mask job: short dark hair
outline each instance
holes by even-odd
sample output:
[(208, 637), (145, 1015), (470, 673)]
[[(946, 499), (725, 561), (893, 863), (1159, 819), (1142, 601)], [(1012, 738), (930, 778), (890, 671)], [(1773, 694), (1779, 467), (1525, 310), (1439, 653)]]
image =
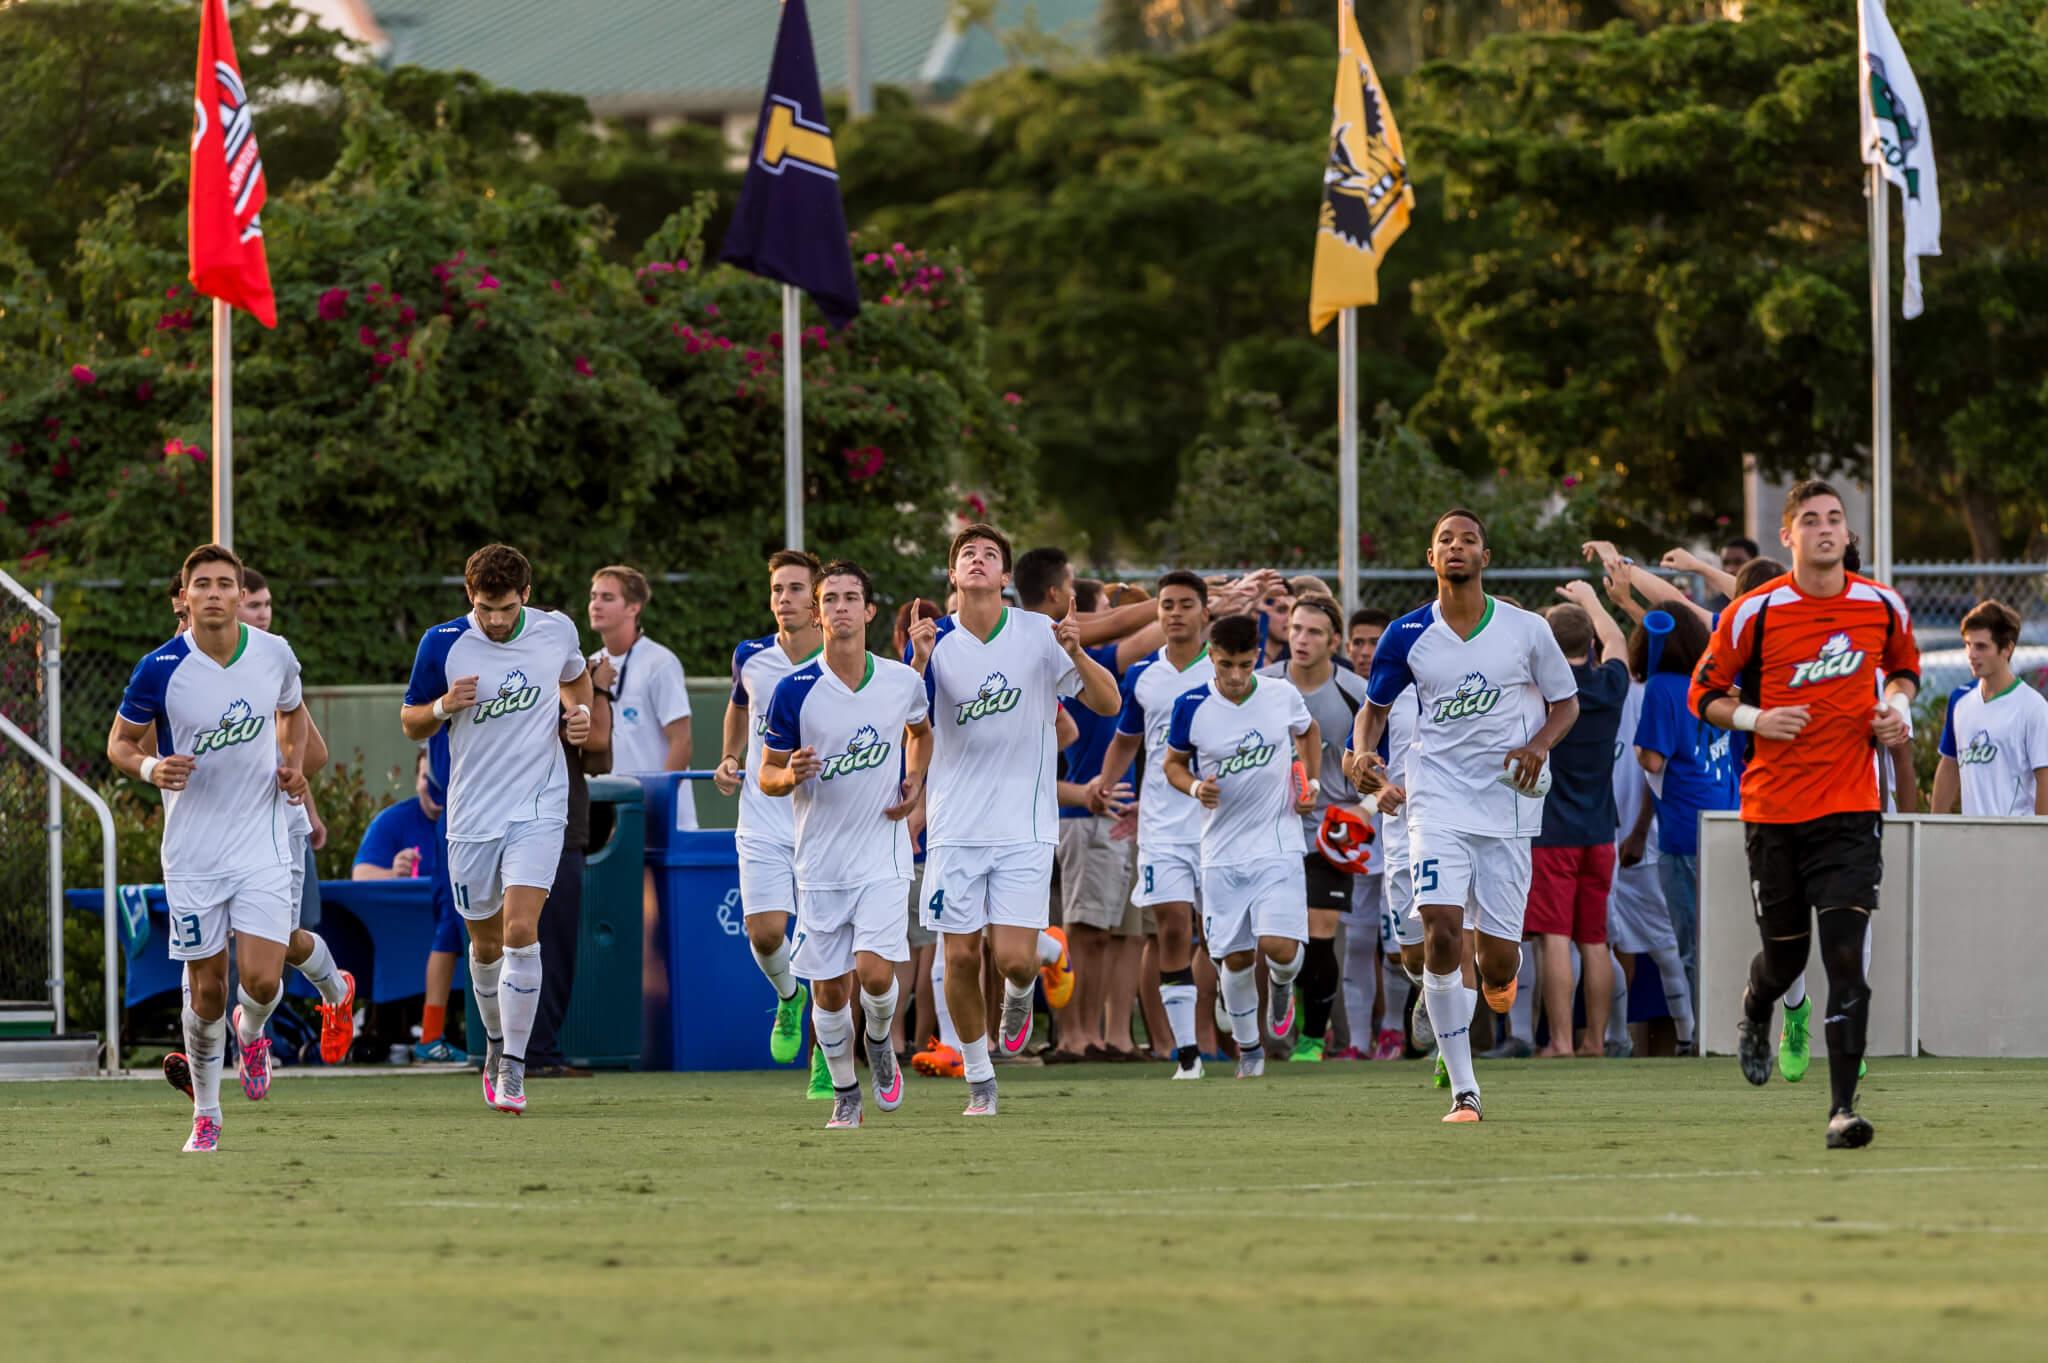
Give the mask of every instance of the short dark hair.
[(530, 564), (523, 554), (511, 546), (494, 543), (479, 549), (467, 559), (464, 574), (465, 585), (471, 597), (497, 596), (506, 593), (524, 593), (530, 589), (532, 578)]
[(1092, 613), (1101, 608), (1101, 600), (1106, 585), (1099, 580), (1090, 578), (1076, 578), (1073, 583), (1073, 596), (1076, 609), (1084, 613)]
[(1806, 502), (1822, 496), (1831, 496), (1841, 501), (1839, 492), (1826, 481), (1816, 478), (1801, 480), (1793, 484), (1787, 491), (1782, 516), (1782, 525), (1788, 527), (1792, 525), (1800, 509)]
[(1842, 566), (1846, 572), (1860, 573), (1863, 567), (1860, 538), (1853, 530), (1849, 535), (1842, 559)]
[(1259, 641), (1258, 619), (1248, 614), (1236, 614), (1222, 617), (1211, 623), (1209, 634), (1212, 649), (1234, 653), (1257, 651)]
[(1594, 625), (1590, 614), (1581, 606), (1566, 603), (1553, 606), (1544, 612), (1555, 641), (1567, 659), (1582, 656), (1590, 657), (1595, 637)]
[(1375, 607), (1362, 607), (1353, 611), (1348, 621), (1348, 629), (1355, 629), (1361, 626), (1377, 626), (1383, 629), (1392, 624), (1392, 617), (1389, 612)]
[(1744, 551), (1753, 559), (1761, 555), (1761, 548), (1755, 540), (1745, 536), (1739, 536), (1726, 541), (1722, 546), (1722, 550), (1733, 549), (1740, 549)]
[(1331, 628), (1333, 640), (1341, 641), (1346, 636), (1341, 610), (1330, 596), (1311, 593), (1299, 596), (1290, 611), (1290, 615), (1305, 609), (1317, 611), (1325, 617)]
[(840, 558), (825, 562), (813, 578), (813, 598), (816, 602), (827, 580), (834, 576), (848, 576), (856, 578), (861, 586), (863, 602), (872, 606), (876, 600), (870, 575), (859, 565), (850, 559)]
[(821, 567), (820, 559), (809, 551), (782, 547), (769, 555), (766, 565), (770, 575), (781, 568), (794, 566), (806, 568), (815, 583)]
[(189, 585), (194, 570), (204, 564), (218, 562), (229, 564), (235, 569), (238, 584), (244, 570), (240, 559), (230, 548), (217, 543), (210, 543), (197, 547), (189, 553), (182, 565), (179, 581), (181, 587)]
[(1208, 584), (1200, 575), (1190, 570), (1182, 569), (1174, 569), (1161, 574), (1155, 585), (1155, 597), (1170, 586), (1184, 587), (1194, 591), (1205, 606), (1208, 601)]
[(954, 565), (961, 550), (970, 542), (977, 539), (988, 541), (999, 549), (1004, 573), (1012, 573), (1014, 561), (1011, 543), (1003, 533), (991, 524), (976, 522), (966, 526), (955, 534), (949, 546), (947, 564), (949, 569)]
[(1432, 545), (1443, 523), (1451, 518), (1463, 518), (1471, 520), (1478, 528), (1483, 547), (1487, 542), (1487, 530), (1481, 517), (1475, 512), (1459, 505), (1443, 512), (1432, 525), (1430, 540)]
[(269, 585), (264, 575), (256, 569), (245, 564), (241, 572), (241, 587), (246, 595), (269, 590)]
[(182, 569), (174, 575), (169, 587), (169, 597), (174, 601), (185, 592), (185, 575)]
[[(1013, 582), (1022, 605), (1030, 609), (1044, 602), (1070, 566), (1070, 561), (1065, 551), (1056, 547), (1045, 546), (1028, 550), (1016, 559), (1013, 574)], [(1005, 568), (1009, 569), (1008, 556), (1005, 552)]]
[(628, 603), (644, 607), (651, 598), (651, 585), (646, 575), (636, 568), (621, 563), (602, 567), (593, 574), (593, 582), (601, 578), (610, 577), (618, 581), (622, 598)]
[(1962, 618), (1959, 631), (1966, 634), (1974, 629), (1989, 632), (1996, 647), (2002, 651), (2008, 651), (2018, 642), (2022, 621), (2018, 613), (2010, 607), (1999, 601), (1987, 599), (1978, 603)]
[(1742, 565), (1735, 575), (1735, 595), (1741, 596), (1786, 573), (1788, 569), (1781, 563), (1770, 558), (1757, 557)]

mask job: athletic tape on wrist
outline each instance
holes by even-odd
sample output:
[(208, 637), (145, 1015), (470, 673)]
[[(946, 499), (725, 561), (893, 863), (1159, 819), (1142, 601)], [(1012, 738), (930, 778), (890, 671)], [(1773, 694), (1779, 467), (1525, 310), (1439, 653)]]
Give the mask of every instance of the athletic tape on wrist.
[(139, 771), (139, 779), (145, 783), (153, 784), (153, 772), (159, 764), (159, 759), (154, 756), (146, 756), (142, 761)]

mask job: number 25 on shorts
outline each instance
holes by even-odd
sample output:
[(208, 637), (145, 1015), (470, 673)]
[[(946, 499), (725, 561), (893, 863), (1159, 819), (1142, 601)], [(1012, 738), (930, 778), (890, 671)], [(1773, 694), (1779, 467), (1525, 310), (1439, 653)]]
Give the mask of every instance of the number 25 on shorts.
[(1436, 891), (1439, 887), (1438, 860), (1433, 857), (1421, 861), (1416, 868), (1415, 892), (1419, 895)]

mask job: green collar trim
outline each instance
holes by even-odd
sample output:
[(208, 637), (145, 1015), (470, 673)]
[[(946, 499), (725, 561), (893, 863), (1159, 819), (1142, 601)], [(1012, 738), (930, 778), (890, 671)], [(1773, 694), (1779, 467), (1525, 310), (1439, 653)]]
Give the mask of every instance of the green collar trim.
[(1488, 595), (1486, 599), (1486, 607), (1478, 622), (1469, 634), (1462, 636), (1463, 642), (1470, 642), (1477, 637), (1487, 626), (1494, 617), (1496, 605), (1495, 599)]
[(2016, 675), (2011, 683), (1996, 694), (1987, 698), (1987, 703), (1996, 702), (2022, 685), (2022, 679)]
[(523, 631), (527, 615), (526, 607), (522, 606), (514, 629), (505, 642), (509, 643), (517, 639)]
[(872, 680), (875, 672), (875, 657), (871, 652), (864, 654), (865, 666), (860, 683), (853, 689), (857, 692), (864, 689), (867, 684)]
[[(978, 642), (985, 644), (991, 643), (1000, 634), (1007, 623), (1009, 615), (1009, 608), (1005, 605), (994, 628), (986, 638), (978, 638)], [(967, 632), (972, 637), (974, 633), (970, 628)]]
[[(1250, 701), (1255, 695), (1259, 679), (1256, 672), (1251, 679), (1251, 684), (1244, 696), (1240, 700), (1228, 702), (1239, 708)], [(1215, 692), (1219, 698), (1229, 701), (1229, 697), (1223, 696), (1219, 686)]]
[(238, 643), (233, 654), (225, 666), (232, 667), (243, 655), (246, 650), (250, 634), (249, 626), (245, 623), (240, 623), (239, 628)]
[(1189, 662), (1186, 666), (1177, 668), (1177, 672), (1185, 672), (1209, 655), (1209, 645), (1205, 642), (1200, 650)]

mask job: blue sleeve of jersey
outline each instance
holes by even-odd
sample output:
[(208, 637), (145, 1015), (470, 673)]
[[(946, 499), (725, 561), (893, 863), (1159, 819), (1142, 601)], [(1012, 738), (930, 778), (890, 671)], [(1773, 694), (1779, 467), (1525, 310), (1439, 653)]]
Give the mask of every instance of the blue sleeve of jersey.
[(1188, 692), (1175, 701), (1169, 728), (1168, 747), (1185, 752), (1193, 752), (1195, 748), (1191, 733), (1193, 718), (1209, 694), (1208, 687), (1202, 686)]
[(429, 630), (420, 643), (404, 700), (405, 705), (420, 705), (429, 704), (445, 695), (449, 689), (445, 662), (453, 644), (463, 631), (453, 626), (443, 625)]
[(1409, 664), (1409, 653), (1415, 642), (1426, 631), (1416, 623), (1415, 617), (1404, 617), (1385, 632), (1376, 650), (1367, 684), (1368, 699), (1376, 705), (1391, 706), (1395, 700), (1414, 680)]
[(801, 733), (801, 711), (803, 703), (819, 674), (806, 670), (791, 675), (778, 683), (769, 707), (767, 726), (762, 739), (764, 748), (782, 752), (793, 752), (802, 746)]
[(157, 728), (158, 755), (172, 755), (171, 730), (165, 708), (165, 698), (170, 677), (189, 649), (182, 637), (156, 650), (138, 662), (125, 691), (119, 709), (120, 716), (130, 723), (144, 726), (155, 724)]
[(1674, 674), (1657, 674), (1646, 687), (1638, 728), (1633, 739), (1634, 746), (1669, 758), (1678, 751), (1677, 718), (1670, 703), (1678, 690), (1664, 680)]
[(1117, 722), (1117, 733), (1132, 736), (1141, 736), (1144, 731), (1144, 708), (1137, 697), (1136, 688), (1138, 680), (1152, 664), (1148, 659), (1137, 664), (1125, 675), (1121, 687), (1123, 699)]
[(749, 700), (743, 684), (742, 673), (742, 666), (748, 654), (746, 644), (742, 643), (735, 649), (731, 664), (732, 688), (730, 699), (733, 705), (743, 708), (749, 707)]
[(371, 865), (388, 868), (402, 849), (400, 845), (403, 805), (388, 806), (375, 816), (365, 832), (354, 859), (355, 865)]
[(1970, 687), (1966, 685), (1957, 688), (1951, 693), (1944, 719), (1943, 729), (1939, 742), (1939, 755), (1953, 759), (1958, 756), (1958, 749), (1955, 742), (1954, 719), (1956, 705), (1968, 692)]
[(1106, 644), (1088, 647), (1083, 650), (1085, 654), (1109, 671), (1113, 677), (1119, 675), (1118, 645), (1115, 641)]

